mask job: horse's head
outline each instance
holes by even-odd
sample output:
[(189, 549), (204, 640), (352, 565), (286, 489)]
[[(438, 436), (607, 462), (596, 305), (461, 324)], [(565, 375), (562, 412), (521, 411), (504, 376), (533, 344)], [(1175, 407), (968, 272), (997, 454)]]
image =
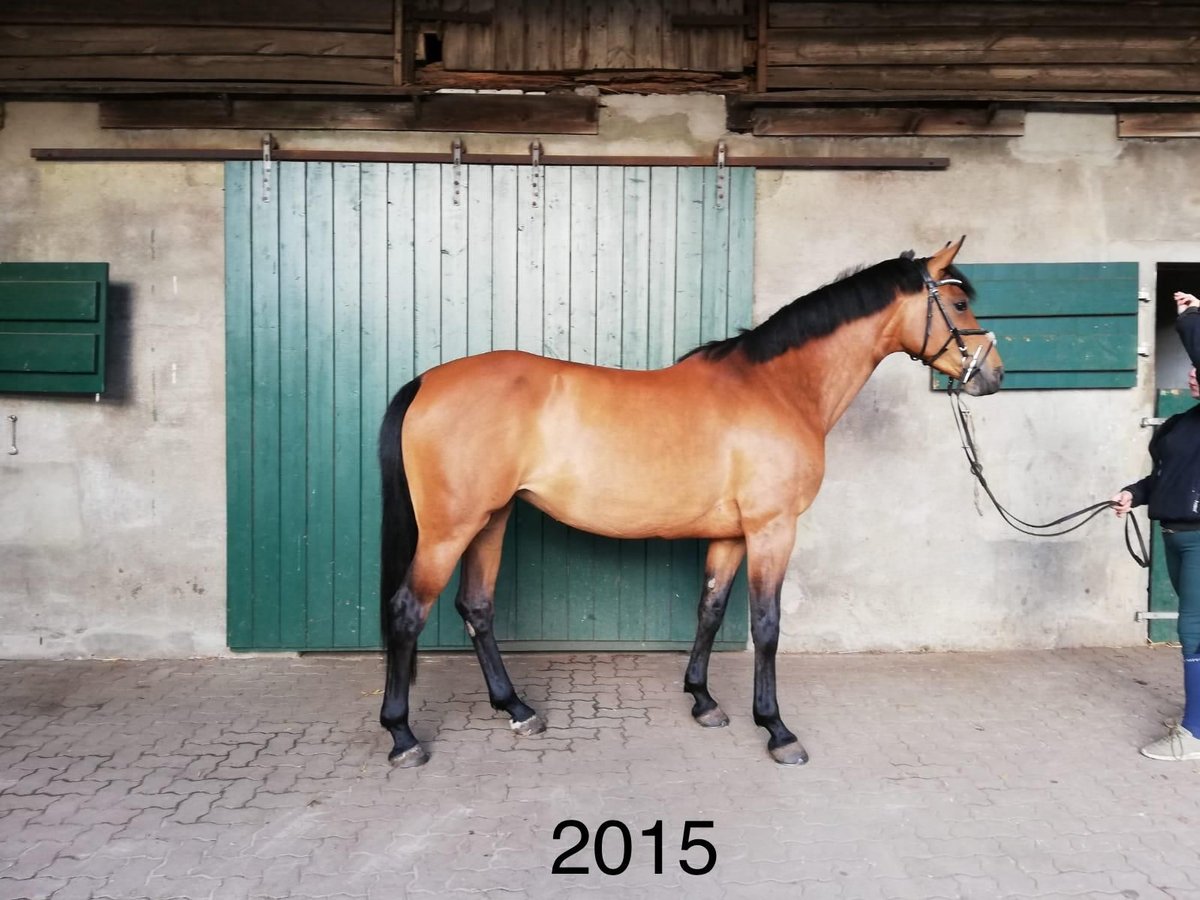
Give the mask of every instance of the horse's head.
[(999, 389), (1003, 378), (1003, 365), (995, 345), (995, 335), (981, 328), (970, 308), (971, 289), (962, 274), (953, 267), (953, 261), (965, 239), (965, 235), (925, 260), (914, 260), (920, 268), (924, 284), (922, 290), (901, 297), (900, 344), (907, 353), (962, 384), (965, 393), (977, 396), (991, 394)]

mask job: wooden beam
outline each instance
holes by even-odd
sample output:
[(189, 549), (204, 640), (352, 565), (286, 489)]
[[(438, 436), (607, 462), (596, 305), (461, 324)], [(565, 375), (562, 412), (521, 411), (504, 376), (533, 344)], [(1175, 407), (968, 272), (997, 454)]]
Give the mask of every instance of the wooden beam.
[(436, 94), (417, 99), (416, 129), (424, 131), (459, 131), (493, 133), (598, 134), (598, 99), (570, 94), (536, 95)]
[(1078, 27), (1108, 27), (1123, 24), (1196, 32), (1200, 27), (1200, 3), (1016, 2), (771, 2), (771, 28), (843, 28), (853, 30), (877, 28), (925, 30), (972, 26), (997, 26), (1023, 28), (1054, 24)]
[(904, 107), (892, 108), (843, 107), (814, 107), (799, 109), (758, 108), (753, 113), (753, 134), (764, 136), (1021, 136), (1024, 132), (1025, 111), (1013, 109)]
[(999, 102), (1023, 104), (1070, 104), (1109, 106), (1136, 105), (1171, 105), (1200, 103), (1200, 91), (1186, 92), (1103, 91), (1018, 90), (1012, 89), (988, 90), (936, 87), (923, 89), (851, 88), (788, 90), (750, 93), (729, 97), (727, 102), (733, 105), (753, 107), (822, 103), (858, 104), (869, 105), (902, 103), (965, 102)]
[(413, 129), (416, 116), (412, 99), (365, 101), (343, 100), (266, 100), (231, 98), (227, 99), (102, 100), (98, 107), (101, 128), (136, 129), (185, 129), (362, 130), (401, 131)]
[(1200, 109), (1193, 108), (1186, 110), (1156, 111), (1124, 111), (1118, 114), (1118, 138), (1200, 138)]
[(598, 99), (571, 95), (524, 96), (449, 94), (410, 100), (260, 100), (239, 98), (147, 100), (105, 100), (100, 102), (100, 123), (103, 128), (144, 129), (228, 128), (284, 130), (359, 130), (555, 134), (598, 134)]
[(319, 31), (289, 29), (235, 28), (222, 29), (181, 27), (0, 25), (0, 56), (19, 56), (23, 57), (176, 55), (199, 54), (226, 56), (242, 54), (371, 57), (389, 57), (392, 51), (391, 36), (361, 32)]
[(391, 9), (389, 4), (380, 0), (232, 0), (206, 0), (190, 3), (155, 0), (121, 0), (117, 2), (99, 2), (91, 0), (5, 0), (0, 5), (0, 23), (25, 24), (63, 24), (144, 25), (226, 27), (268, 27), (326, 29), (338, 31), (372, 31), (385, 34), (391, 31)]
[[(40, 161), (73, 162), (131, 161), (201, 161), (252, 160), (261, 159), (262, 149), (254, 147), (249, 149), (127, 148), (32, 148), (31, 157)], [(733, 167), (792, 169), (909, 170), (940, 170), (948, 168), (950, 161), (947, 157), (852, 156), (848, 157), (727, 156), (725, 165)], [(307, 150), (293, 151), (280, 149), (271, 154), (276, 161), (368, 162), (423, 162), (448, 163), (452, 161), (450, 153), (414, 153), (367, 151)], [(714, 159), (710, 156), (544, 155), (540, 161), (541, 165), (593, 165), (713, 167)], [(529, 165), (531, 161), (527, 154), (464, 153), (462, 163), (467, 164), (508, 165)]]
[(193, 81), (129, 80), (0, 80), (0, 97), (31, 99), (50, 97), (57, 99), (93, 99), (97, 97), (214, 96), (303, 97), (389, 97), (410, 96), (430, 93), (434, 88), (409, 85), (353, 85), (316, 82)]
[(259, 56), (157, 55), (153, 56), (39, 57), (0, 57), (0, 80), (145, 79), (151, 80), (174, 79), (194, 81), (208, 79), (259, 81), (317, 81), (364, 84), (392, 84), (392, 58), (367, 59), (349, 57)]
[(875, 28), (850, 31), (843, 29), (771, 29), (768, 66), (815, 65), (1091, 64), (1121, 66), (1136, 64), (1193, 64), (1200, 49), (1196, 34), (1183, 30), (1149, 29), (1135, 26), (1115, 28), (1064, 26), (1020, 30), (987, 26), (979, 28), (909, 31)]
[(768, 85), (773, 88), (852, 88), (906, 90), (935, 89), (951, 84), (956, 88), (983, 91), (1027, 88), (1037, 90), (1077, 91), (1098, 90), (1107, 91), (1200, 92), (1200, 67), (1190, 65), (1162, 66), (1009, 65), (977, 66), (954, 65), (881, 67), (880, 66), (803, 66), (771, 67), (768, 71)]

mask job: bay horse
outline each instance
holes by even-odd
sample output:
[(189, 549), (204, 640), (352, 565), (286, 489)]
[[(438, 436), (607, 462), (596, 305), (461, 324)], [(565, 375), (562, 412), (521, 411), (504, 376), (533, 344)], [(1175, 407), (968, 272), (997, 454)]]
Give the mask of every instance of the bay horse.
[(708, 660), (735, 575), (744, 556), (748, 566), (750, 626), (755, 651), (753, 717), (769, 733), (768, 752), (779, 764), (803, 764), (808, 754), (780, 717), (776, 696), (775, 658), (779, 631), (781, 587), (794, 542), (797, 519), (813, 502), (823, 477), (825, 437), (884, 357), (899, 350), (959, 382), (967, 394), (986, 395), (999, 389), (1004, 371), (993, 336), (980, 328), (967, 302), (975, 292), (953, 264), (963, 238), (923, 260), (909, 253), (854, 272), (788, 304), (760, 325), (733, 337), (704, 344), (661, 371), (632, 371), (575, 363), (513, 351), (492, 351), (434, 367), (398, 390), (381, 424), (379, 451), (383, 489), (381, 623), (387, 650), (386, 683), (380, 720), (395, 742), (388, 758), (399, 767), (421, 766), (429, 757), (409, 727), (409, 692), (420, 634), (431, 607), (462, 560), (456, 606), (472, 639), (493, 707), (510, 715), (512, 730), (527, 736), (545, 730), (540, 717), (516, 695), (493, 635), (493, 602), (505, 527), (517, 496), (571, 527), (613, 538), (701, 538), (709, 540), (696, 637), (683, 682), (697, 723), (711, 727), (729, 723), (707, 686)]

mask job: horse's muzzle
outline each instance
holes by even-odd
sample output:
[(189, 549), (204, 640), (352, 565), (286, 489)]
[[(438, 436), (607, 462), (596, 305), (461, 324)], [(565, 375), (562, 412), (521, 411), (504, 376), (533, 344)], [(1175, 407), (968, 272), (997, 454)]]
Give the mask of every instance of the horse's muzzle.
[(1000, 389), (1004, 373), (1003, 366), (984, 366), (979, 369), (961, 389), (970, 396), (984, 396), (995, 393)]

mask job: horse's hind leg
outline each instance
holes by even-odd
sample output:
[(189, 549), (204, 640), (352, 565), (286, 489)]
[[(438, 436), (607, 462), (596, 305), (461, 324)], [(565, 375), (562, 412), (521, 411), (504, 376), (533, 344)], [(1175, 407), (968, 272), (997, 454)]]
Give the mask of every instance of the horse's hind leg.
[(468, 547), (464, 556), (456, 607), (463, 619), (476, 651), (487, 686), (492, 707), (507, 712), (511, 718), (511, 726), (518, 734), (529, 735), (543, 732), (545, 726), (535, 712), (519, 698), (504, 667), (494, 635), (494, 592), (500, 561), (505, 527), (512, 508), (512, 503), (493, 514), (488, 523)]
[(423, 533), (419, 538), (415, 555), (403, 583), (390, 600), (388, 633), (384, 635), (387, 646), (387, 671), (384, 698), (380, 715), (380, 724), (391, 733), (394, 745), (387, 758), (397, 767), (421, 766), (430, 758), (409, 727), (409, 692), (416, 668), (417, 642), (432, 606), (450, 578), (454, 568), (466, 545), (478, 529), (462, 530), (455, 536), (437, 539)]
[(704, 576), (705, 582), (699, 604), (697, 633), (685, 675), (684, 690), (694, 697), (692, 714), (698, 723), (707, 727), (718, 727), (728, 725), (728, 718), (708, 691), (708, 664), (714, 639), (723, 619), (732, 583), (745, 552), (745, 542), (739, 540), (714, 540), (709, 543)]

